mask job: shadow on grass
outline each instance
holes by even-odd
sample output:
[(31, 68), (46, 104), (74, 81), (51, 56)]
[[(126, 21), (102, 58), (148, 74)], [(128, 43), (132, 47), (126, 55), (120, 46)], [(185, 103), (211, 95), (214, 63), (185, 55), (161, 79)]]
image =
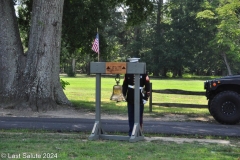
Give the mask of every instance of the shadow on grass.
[[(100, 108), (102, 113), (109, 114), (127, 114), (127, 106), (126, 108), (127, 103), (125, 106), (117, 106), (116, 103), (118, 102), (114, 102), (114, 101), (112, 102), (101, 102), (101, 108)], [(71, 104), (72, 103), (74, 108), (77, 109), (82, 109), (86, 111), (93, 112), (97, 111), (96, 110), (96, 103), (91, 101), (74, 100), (71, 100)]]
[[(152, 112), (149, 111), (149, 106), (145, 106), (144, 113), (145, 114), (147, 113), (149, 116), (154, 117), (161, 117), (167, 114), (183, 115), (187, 115), (189, 117), (207, 117), (210, 115), (207, 108), (206, 107), (202, 108), (198, 107), (194, 108), (178, 107), (174, 106), (168, 107), (164, 107), (156, 105), (153, 108)], [(114, 115), (114, 114), (126, 116), (128, 112), (127, 111), (127, 103), (123, 102), (119, 102), (121, 103), (125, 103), (124, 105), (120, 106), (118, 106), (116, 102), (112, 101), (108, 102), (101, 102), (101, 109), (100, 107), (101, 113), (112, 115), (110, 114)], [(73, 100), (71, 100), (72, 103), (74, 108), (78, 110), (82, 110), (86, 112), (95, 112), (96, 110), (96, 106), (95, 102), (91, 101)]]
[(161, 80), (185, 80), (183, 81), (188, 80), (205, 80), (203, 81), (208, 80), (210, 80), (222, 77), (220, 76), (198, 76), (184, 77), (170, 77), (172, 78), (168, 77), (164, 77), (154, 76), (150, 76), (150, 79)]
[(193, 108), (182, 107), (178, 107), (174, 106), (170, 107), (168, 106), (164, 106), (154, 105), (152, 109), (152, 114), (156, 116), (163, 116), (167, 114), (180, 115), (185, 115), (189, 117), (209, 117), (210, 115), (210, 114), (207, 108), (205, 108), (207, 107), (203, 108), (195, 107), (197, 108), (191, 107)]
[(207, 105), (195, 104), (190, 104), (176, 103), (152, 103), (152, 105), (155, 105), (169, 107), (173, 107), (188, 108), (207, 108)]

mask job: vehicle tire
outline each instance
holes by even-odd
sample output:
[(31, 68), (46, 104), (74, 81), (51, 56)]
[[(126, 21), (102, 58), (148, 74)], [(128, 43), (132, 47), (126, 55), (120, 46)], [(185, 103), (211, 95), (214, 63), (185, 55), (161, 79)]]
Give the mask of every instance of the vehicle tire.
[(210, 98), (208, 101), (208, 109), (211, 115), (212, 115), (210, 108), (210, 107), (212, 100)]
[(210, 105), (210, 112), (214, 119), (220, 123), (225, 124), (235, 124), (239, 123), (240, 119), (240, 96), (237, 92), (231, 91), (223, 91), (225, 92), (221, 92), (214, 97)]

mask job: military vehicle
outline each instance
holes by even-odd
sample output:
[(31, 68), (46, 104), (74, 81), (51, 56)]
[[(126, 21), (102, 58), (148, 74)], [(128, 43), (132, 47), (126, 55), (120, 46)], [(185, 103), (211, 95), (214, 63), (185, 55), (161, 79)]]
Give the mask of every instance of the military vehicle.
[(204, 88), (206, 91), (206, 96), (208, 100), (208, 108), (210, 113), (214, 118), (216, 121), (222, 124), (236, 124), (240, 122), (240, 75), (236, 75), (232, 76), (228, 76), (216, 79), (210, 80), (208, 80), (204, 82)]

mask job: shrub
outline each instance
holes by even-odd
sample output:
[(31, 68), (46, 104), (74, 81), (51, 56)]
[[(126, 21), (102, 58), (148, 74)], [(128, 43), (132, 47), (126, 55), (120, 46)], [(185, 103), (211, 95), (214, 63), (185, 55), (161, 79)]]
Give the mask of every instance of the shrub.
[(70, 83), (61, 79), (60, 78), (60, 82), (61, 84), (63, 89), (65, 90), (66, 86), (66, 85), (70, 85)]

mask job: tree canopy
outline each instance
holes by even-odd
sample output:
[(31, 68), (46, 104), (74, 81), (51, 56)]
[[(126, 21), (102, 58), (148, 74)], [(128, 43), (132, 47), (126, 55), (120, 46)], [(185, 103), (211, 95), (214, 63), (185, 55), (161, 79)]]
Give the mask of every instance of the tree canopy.
[[(96, 0), (92, 1), (85, 0), (81, 1), (75, 0), (70, 0), (64, 2), (63, 24), (61, 58), (61, 68), (65, 68), (65, 72), (68, 72), (67, 67), (73, 65), (83, 73), (87, 73), (89, 61), (96, 61), (97, 56), (91, 49), (92, 42), (98, 29), (100, 37), (100, 53), (101, 61), (125, 61), (127, 57), (140, 57), (142, 61), (146, 62), (149, 73), (156, 76), (167, 76), (167, 72), (171, 72), (173, 76), (182, 76), (182, 74), (187, 73), (202, 75), (208, 75), (213, 72), (221, 75), (238, 73), (239, 67), (239, 44), (238, 40), (239, 34), (239, 27), (238, 23), (239, 17), (239, 2), (236, 0), (218, 0), (214, 1), (204, 0), (197, 1), (187, 0), (182, 1), (174, 0), (164, 2), (163, 0), (146, 1), (142, 0), (135, 4), (135, 0), (121, 0), (115, 1), (111, 0), (101, 1)], [(27, 33), (30, 18), (31, 0), (21, 0), (22, 4), (30, 7), (21, 7), (19, 19), (20, 29), (21, 33)], [(22, 34), (22, 38), (28, 37), (28, 34)], [(76, 60), (76, 65), (72, 62)]]

